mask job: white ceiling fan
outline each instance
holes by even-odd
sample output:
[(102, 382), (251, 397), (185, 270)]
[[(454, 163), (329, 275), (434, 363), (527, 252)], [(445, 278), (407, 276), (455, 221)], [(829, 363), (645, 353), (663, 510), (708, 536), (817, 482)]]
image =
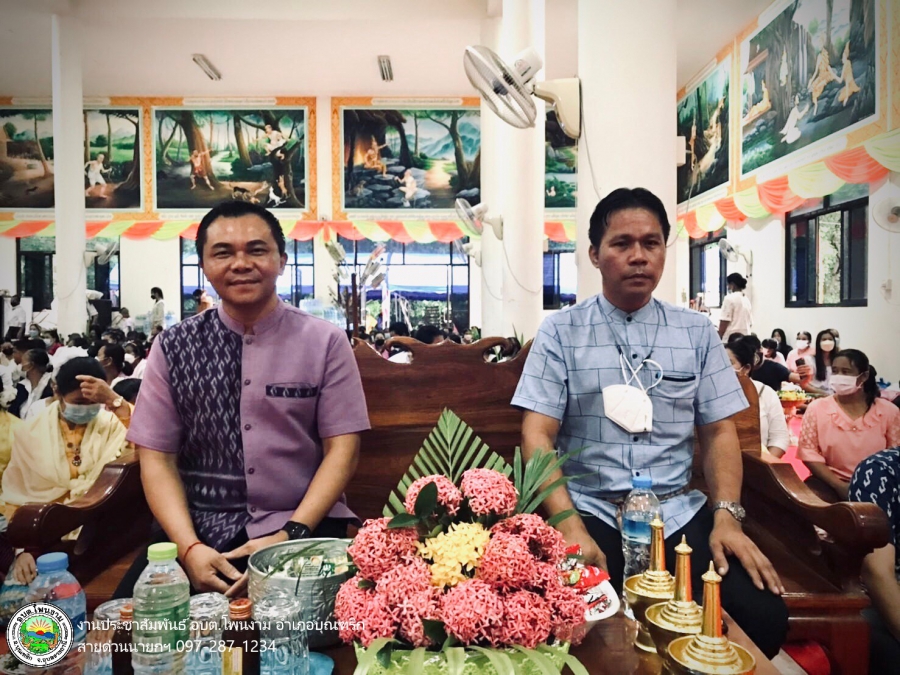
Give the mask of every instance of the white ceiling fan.
[(752, 251), (748, 251), (738, 245), (733, 245), (725, 238), (719, 240), (718, 245), (721, 253), (728, 262), (735, 263), (741, 258), (745, 259), (747, 266), (747, 278), (752, 277), (753, 261), (753, 256)]
[(83, 259), (85, 267), (90, 267), (96, 261), (99, 265), (104, 265), (108, 264), (113, 256), (119, 252), (119, 240), (112, 240), (107, 243), (95, 243), (93, 252), (89, 250), (84, 252)]
[(486, 224), (490, 227), (498, 240), (502, 240), (503, 236), (503, 221), (501, 216), (493, 216), (489, 215), (489, 207), (483, 203), (473, 207), (468, 201), (462, 198), (455, 199), (455, 209), (458, 216), (463, 222), (469, 230), (478, 236), (482, 235)]
[(464, 57), (464, 66), (468, 79), (495, 113), (505, 122), (517, 128), (526, 128), (535, 126), (537, 111), (532, 95), (549, 102), (555, 110), (560, 126), (565, 134), (577, 140), (581, 134), (581, 87), (579, 78), (569, 78), (534, 82), (535, 75), (543, 66), (543, 61), (535, 49), (527, 48), (517, 55), (511, 66), (485, 46), (467, 46)]

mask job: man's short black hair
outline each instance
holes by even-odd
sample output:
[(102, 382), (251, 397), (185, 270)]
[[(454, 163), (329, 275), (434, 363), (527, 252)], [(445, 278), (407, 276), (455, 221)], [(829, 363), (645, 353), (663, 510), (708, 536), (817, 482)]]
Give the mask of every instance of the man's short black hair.
[(410, 334), (408, 325), (404, 322), (392, 322), (389, 327), (389, 332), (395, 333), (396, 336), (409, 336)]
[(671, 227), (668, 220), (664, 205), (658, 197), (648, 190), (643, 188), (619, 188), (610, 193), (600, 201), (590, 219), (589, 238), (592, 245), (598, 248), (609, 226), (609, 219), (616, 212), (629, 209), (645, 209), (657, 217), (662, 229), (664, 242), (668, 242)]
[(38, 349), (43, 350), (47, 348), (43, 340), (32, 338), (22, 338), (24, 339), (19, 339), (12, 342), (14, 349), (23, 353), (27, 352), (34, 349)]
[(207, 232), (212, 223), (221, 218), (236, 218), (248, 215), (255, 215), (261, 218), (269, 227), (277, 246), (280, 255), (284, 255), (286, 251), (286, 244), (284, 232), (277, 218), (268, 210), (262, 206), (251, 202), (237, 201), (225, 201), (213, 208), (204, 216), (199, 225), (196, 238), (196, 248), (199, 260), (203, 261), (203, 251), (207, 238)]
[(414, 337), (417, 340), (426, 344), (432, 344), (435, 338), (444, 336), (443, 331), (436, 326), (427, 324), (418, 328)]
[(87, 357), (77, 357), (68, 361), (61, 366), (56, 377), (56, 383), (59, 396), (64, 396), (80, 388), (81, 383), (77, 378), (81, 375), (91, 376), (101, 380), (106, 380), (106, 374), (103, 368), (95, 358)]

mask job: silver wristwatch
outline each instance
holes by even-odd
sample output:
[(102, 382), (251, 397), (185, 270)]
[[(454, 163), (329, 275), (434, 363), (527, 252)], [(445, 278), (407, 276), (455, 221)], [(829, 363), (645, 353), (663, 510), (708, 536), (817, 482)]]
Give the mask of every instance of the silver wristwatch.
[(740, 523), (745, 522), (747, 517), (746, 510), (741, 506), (739, 502), (723, 501), (718, 501), (713, 503), (712, 508), (714, 512), (720, 509), (723, 509), (729, 512), (731, 516)]

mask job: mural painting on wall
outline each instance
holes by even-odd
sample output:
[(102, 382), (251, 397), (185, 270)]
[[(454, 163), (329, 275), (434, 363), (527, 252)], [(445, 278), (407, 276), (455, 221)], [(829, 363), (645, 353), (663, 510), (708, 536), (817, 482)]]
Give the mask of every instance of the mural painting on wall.
[(577, 192), (577, 141), (566, 135), (562, 130), (558, 122), (554, 111), (548, 111), (546, 116), (545, 133), (545, 207), (549, 209), (566, 208), (575, 208)]
[(677, 169), (678, 202), (681, 203), (729, 182), (729, 101), (731, 57), (722, 62), (694, 89), (677, 103), (677, 134), (686, 139), (687, 152), (684, 165)]
[(0, 112), (0, 209), (31, 208), (52, 208), (54, 204), (53, 133), (52, 111), (48, 109), (30, 109), (2, 108)]
[(875, 0), (794, 0), (779, 15), (741, 45), (742, 99), (742, 171), (746, 173), (862, 121), (875, 114), (877, 97), (877, 62), (875, 24)]
[(344, 108), (342, 112), (344, 181), (343, 204), (345, 209), (381, 210), (386, 209), (453, 209), (455, 198), (462, 197), (474, 205), (480, 202), (480, 114), (478, 108), (428, 109), (401, 110), (368, 108)]
[(155, 110), (155, 140), (156, 208), (206, 209), (228, 199), (252, 202), (271, 208), (304, 209), (306, 202), (306, 109), (231, 109), (201, 110), (180, 108)]
[(87, 208), (110, 209), (139, 209), (141, 205), (141, 147), (140, 122), (141, 114), (139, 109), (99, 109), (84, 111), (85, 140), (84, 158), (85, 199)]

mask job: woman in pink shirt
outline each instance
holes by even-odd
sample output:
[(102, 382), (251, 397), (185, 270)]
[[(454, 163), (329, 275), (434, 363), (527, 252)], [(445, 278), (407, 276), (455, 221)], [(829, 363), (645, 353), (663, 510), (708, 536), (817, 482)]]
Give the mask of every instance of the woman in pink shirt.
[(793, 372), (797, 372), (800, 366), (797, 362), (799, 358), (804, 358), (803, 365), (808, 366), (814, 365), (815, 349), (811, 346), (812, 338), (810, 333), (806, 331), (800, 331), (797, 335), (795, 343), (795, 348), (791, 351), (786, 360), (787, 367)]
[(837, 353), (832, 362), (831, 385), (835, 393), (831, 396), (810, 403), (804, 416), (798, 447), (798, 458), (805, 462), (814, 477), (828, 485), (841, 500), (847, 501), (849, 482), (856, 467), (862, 460), (875, 453), (900, 444), (900, 409), (881, 398), (876, 381), (876, 373), (865, 354), (858, 350), (848, 349)]

